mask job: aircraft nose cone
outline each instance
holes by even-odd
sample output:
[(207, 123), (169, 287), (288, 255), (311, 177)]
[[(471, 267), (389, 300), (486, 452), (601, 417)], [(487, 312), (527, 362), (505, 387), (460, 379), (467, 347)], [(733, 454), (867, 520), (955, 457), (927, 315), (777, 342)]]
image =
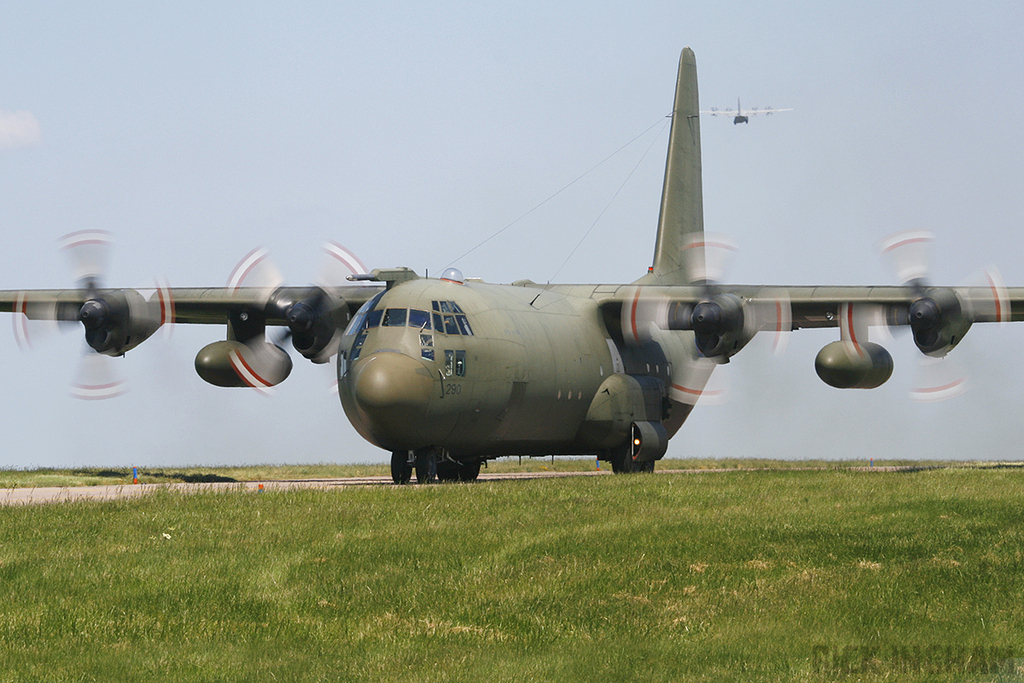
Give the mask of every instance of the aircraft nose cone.
[(358, 367), (352, 394), (359, 413), (374, 434), (389, 441), (398, 439), (422, 426), (432, 391), (436, 390), (435, 382), (424, 365), (410, 357), (399, 353), (385, 352), (366, 357)]

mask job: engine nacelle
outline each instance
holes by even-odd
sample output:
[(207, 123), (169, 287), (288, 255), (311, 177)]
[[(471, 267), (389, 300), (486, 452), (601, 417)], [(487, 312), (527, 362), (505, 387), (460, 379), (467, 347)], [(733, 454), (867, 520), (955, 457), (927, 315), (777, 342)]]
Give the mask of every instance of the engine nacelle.
[(137, 346), (148, 338), (160, 327), (162, 321), (159, 311), (159, 304), (155, 306), (132, 288), (101, 293), (86, 301), (79, 310), (78, 320), (84, 324), (87, 344), (97, 352), (112, 356), (120, 356)]
[(693, 307), (690, 317), (690, 329), (694, 330), (696, 346), (703, 356), (709, 358), (728, 358), (737, 352), (751, 340), (755, 330), (750, 330), (746, 324), (746, 313), (742, 300), (733, 294), (720, 294), (697, 304)]
[(908, 309), (908, 322), (912, 330), (915, 343), (921, 352), (931, 357), (943, 357), (957, 345), (972, 325), (973, 319), (965, 310), (964, 304), (952, 289), (932, 289), (925, 292), (924, 296), (914, 301)]
[(267, 343), (260, 337), (252, 340), (247, 344), (232, 340), (214, 342), (202, 348), (197, 355), (195, 361), (195, 368), (200, 377), (207, 382), (216, 386), (227, 387), (250, 387), (261, 389), (279, 384), (288, 376), (292, 368), (292, 362), (288, 354), (278, 346)]
[(893, 360), (888, 351), (880, 345), (868, 342), (857, 344), (845, 341), (837, 341), (829, 344), (820, 350), (815, 359), (815, 369), (819, 377), (827, 384), (836, 388), (861, 388), (865, 389), (876, 388), (888, 380), (893, 370)]
[(289, 329), (293, 346), (301, 355), (315, 363), (324, 363), (337, 351), (337, 340), (348, 321), (348, 309), (343, 300), (332, 296), (320, 287), (314, 287), (298, 294), (291, 288), (278, 289), (267, 305), (265, 311), (268, 318), (282, 318)]

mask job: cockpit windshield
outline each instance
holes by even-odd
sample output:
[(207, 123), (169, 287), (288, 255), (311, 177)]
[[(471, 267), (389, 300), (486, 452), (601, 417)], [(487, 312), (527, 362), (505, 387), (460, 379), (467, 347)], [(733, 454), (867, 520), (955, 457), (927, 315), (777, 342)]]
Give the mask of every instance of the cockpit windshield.
[(345, 332), (345, 336), (355, 336), (348, 355), (348, 360), (353, 361), (357, 359), (369, 330), (376, 328), (410, 327), (419, 330), (421, 342), (421, 356), (428, 360), (433, 360), (434, 354), (431, 332), (452, 335), (470, 336), (474, 334), (467, 316), (455, 301), (431, 301), (432, 311), (417, 309), (395, 308), (376, 308), (384, 293), (382, 292), (364, 304), (350, 322)]
[(471, 336), (473, 332), (467, 317), (457, 303), (453, 301), (432, 301), (434, 330), (445, 334)]
[(408, 314), (408, 309), (389, 308), (385, 310), (381, 325), (388, 327), (405, 327)]
[(410, 327), (414, 327), (419, 329), (422, 331), (431, 329), (431, 320), (430, 316), (426, 311), (415, 309), (410, 309), (408, 321)]
[(353, 319), (344, 333), (350, 335), (378, 327), (413, 327), (423, 331), (433, 330), (445, 334), (454, 335), (473, 336), (473, 331), (467, 316), (455, 302), (445, 301), (432, 301), (433, 314), (425, 310), (398, 308), (375, 309), (377, 298), (364, 305)]

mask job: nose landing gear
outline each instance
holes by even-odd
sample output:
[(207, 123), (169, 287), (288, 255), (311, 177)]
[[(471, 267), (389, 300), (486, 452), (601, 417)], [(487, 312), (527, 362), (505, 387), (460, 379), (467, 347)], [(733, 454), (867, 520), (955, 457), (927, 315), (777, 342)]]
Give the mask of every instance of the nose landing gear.
[(408, 484), (411, 480), (412, 471), (414, 462), (414, 451), (393, 451), (391, 458), (391, 473), (393, 482), (398, 485)]
[(402, 485), (410, 483), (414, 467), (415, 469), (417, 483), (422, 484), (437, 481), (437, 458), (435, 450), (431, 448), (422, 449), (393, 451), (391, 459), (391, 471), (392, 479), (395, 484)]

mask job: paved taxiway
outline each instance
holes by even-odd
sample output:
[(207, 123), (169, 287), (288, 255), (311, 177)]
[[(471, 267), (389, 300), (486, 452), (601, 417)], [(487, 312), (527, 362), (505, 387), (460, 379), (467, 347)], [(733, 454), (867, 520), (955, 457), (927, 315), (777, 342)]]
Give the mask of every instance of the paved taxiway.
[[(63, 502), (82, 500), (111, 500), (135, 497), (156, 491), (164, 490), (185, 493), (193, 493), (213, 491), (240, 491), (281, 490), (308, 488), (330, 489), (342, 487), (392, 485), (391, 476), (358, 477), (282, 480), (235, 482), (135, 484), (109, 485), (102, 486), (17, 488), (0, 489), (0, 506), (9, 505)], [(555, 478), (575, 476), (600, 476), (611, 473), (597, 470), (580, 472), (535, 472), (480, 474), (479, 481), (491, 481), (521, 479)]]
[[(369, 486), (392, 485), (390, 476), (361, 477), (235, 482), (117, 485), (105, 486), (19, 488), (0, 489), (0, 506), (67, 502), (82, 500), (115, 500), (135, 497), (162, 490), (189, 493), (213, 491), (238, 491), (283, 490), (303, 488), (326, 489), (356, 486)], [(612, 472), (605, 470), (588, 471), (554, 471), (480, 474), (479, 481), (495, 481), (597, 476), (612, 476)], [(724, 473), (742, 471), (757, 471), (732, 468), (710, 469), (697, 469), (658, 470), (657, 475), (676, 474)], [(909, 471), (935, 468), (931, 466), (910, 466), (888, 467), (845, 468), (849, 470), (884, 472)], [(795, 467), (786, 469), (824, 469)]]

